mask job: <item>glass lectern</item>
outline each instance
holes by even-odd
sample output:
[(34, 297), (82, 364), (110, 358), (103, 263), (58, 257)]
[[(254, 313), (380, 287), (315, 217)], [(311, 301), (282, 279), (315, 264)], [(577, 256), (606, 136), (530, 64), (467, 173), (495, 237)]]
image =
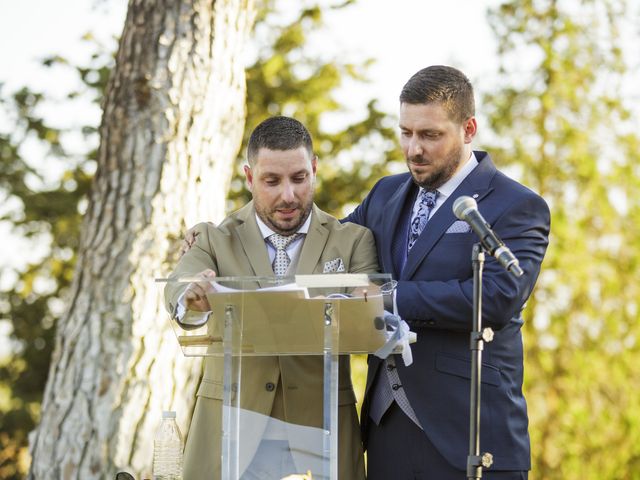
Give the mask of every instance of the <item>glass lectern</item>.
[[(221, 428), (216, 432), (210, 432), (213, 458), (210, 479), (236, 480), (254, 477), (253, 469), (269, 473), (270, 478), (291, 478), (338, 479), (338, 413), (343, 405), (353, 405), (354, 400), (349, 377), (348, 354), (376, 352), (386, 344), (390, 334), (386, 325), (383, 305), (384, 295), (391, 295), (393, 282), (386, 274), (330, 274), (326, 275), (303, 275), (287, 278), (265, 277), (220, 277), (205, 283), (209, 308), (205, 312), (186, 310), (183, 300), (173, 302), (173, 328), (185, 356), (206, 356), (204, 378), (200, 390), (208, 390), (209, 405), (218, 410)], [(202, 282), (197, 278), (163, 279), (167, 298), (177, 299), (190, 282)]]

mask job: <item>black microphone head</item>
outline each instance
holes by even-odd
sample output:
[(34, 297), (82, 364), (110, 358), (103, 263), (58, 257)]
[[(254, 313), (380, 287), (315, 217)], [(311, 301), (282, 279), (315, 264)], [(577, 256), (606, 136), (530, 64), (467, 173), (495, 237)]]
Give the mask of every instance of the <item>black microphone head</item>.
[(453, 210), (454, 214), (458, 219), (462, 220), (466, 220), (467, 215), (470, 210), (477, 210), (477, 205), (476, 201), (472, 198), (468, 196), (460, 196), (454, 201), (453, 206)]

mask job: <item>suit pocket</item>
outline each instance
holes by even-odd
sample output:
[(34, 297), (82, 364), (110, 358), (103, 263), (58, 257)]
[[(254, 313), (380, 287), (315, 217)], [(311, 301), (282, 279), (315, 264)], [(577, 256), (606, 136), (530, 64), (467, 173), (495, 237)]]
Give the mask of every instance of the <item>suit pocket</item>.
[(461, 234), (471, 232), (471, 227), (466, 221), (459, 220), (452, 223), (445, 233), (446, 234)]
[(454, 244), (468, 244), (472, 245), (478, 241), (478, 237), (475, 233), (471, 231), (472, 232), (453, 232), (445, 233), (441, 238), (440, 243), (447, 244), (447, 245)]
[[(444, 354), (438, 354), (436, 358), (436, 369), (443, 373), (453, 375), (471, 380), (471, 361)], [(485, 363), (482, 364), (481, 383), (496, 386), (500, 386), (501, 380), (500, 370), (496, 367)]]
[[(222, 400), (224, 391), (223, 384), (220, 382), (204, 379), (203, 379), (197, 391), (197, 396), (214, 399)], [(236, 396), (237, 387), (232, 389), (232, 400), (235, 400)]]

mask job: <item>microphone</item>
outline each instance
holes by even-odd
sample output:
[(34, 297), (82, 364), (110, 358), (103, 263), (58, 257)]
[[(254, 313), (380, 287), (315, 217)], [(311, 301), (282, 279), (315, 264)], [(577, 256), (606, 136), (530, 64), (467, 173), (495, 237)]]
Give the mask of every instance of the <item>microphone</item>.
[(523, 276), (523, 270), (520, 268), (518, 260), (504, 243), (499, 238), (493, 231), (490, 226), (479, 212), (476, 201), (472, 198), (467, 196), (461, 196), (456, 199), (453, 204), (453, 212), (457, 218), (466, 222), (470, 225), (472, 229), (478, 236), (484, 249), (491, 255), (508, 271), (518, 277)]

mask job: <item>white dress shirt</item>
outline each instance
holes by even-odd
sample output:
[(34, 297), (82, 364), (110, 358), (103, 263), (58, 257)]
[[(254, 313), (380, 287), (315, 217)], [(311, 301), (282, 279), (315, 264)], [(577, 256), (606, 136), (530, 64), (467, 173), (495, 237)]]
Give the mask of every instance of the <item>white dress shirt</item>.
[[(297, 265), (298, 258), (306, 235), (308, 233), (313, 213), (312, 210), (303, 225), (294, 233), (302, 234), (298, 238), (288, 245), (285, 250), (291, 262), (289, 268), (293, 266)], [(265, 224), (256, 213), (256, 220), (266, 246), (269, 257), (270, 264), (273, 264), (276, 253), (276, 248), (266, 239), (273, 234), (277, 233)]]
[[(456, 189), (478, 164), (476, 157), (472, 151), (470, 156), (466, 163), (459, 168), (450, 179), (437, 189), (438, 194), (435, 205), (432, 209), (429, 218), (432, 218), (435, 213), (438, 209), (453, 193)], [(418, 213), (420, 201), (420, 192), (425, 189), (421, 187), (414, 203), (411, 219)]]
[[(302, 234), (297, 239), (287, 246), (285, 250), (291, 261), (289, 268), (295, 268), (306, 235), (309, 229), (313, 212), (312, 210), (308, 217), (301, 227), (295, 233)], [(270, 264), (273, 263), (276, 253), (276, 248), (266, 239), (275, 232), (262, 221), (256, 213), (256, 220), (266, 246), (269, 257)], [(179, 321), (183, 321), (187, 311), (184, 300), (185, 291), (178, 299), (174, 316)], [(211, 312), (205, 312), (199, 313), (193, 312), (191, 322), (196, 325), (201, 325), (206, 323)]]

